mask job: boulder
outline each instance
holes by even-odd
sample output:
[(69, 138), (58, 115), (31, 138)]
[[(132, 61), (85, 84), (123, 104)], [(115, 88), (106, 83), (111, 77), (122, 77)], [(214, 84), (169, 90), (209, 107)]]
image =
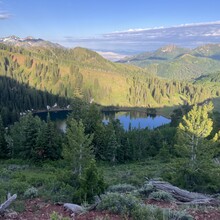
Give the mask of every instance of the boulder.
[(64, 206), (64, 208), (69, 210), (73, 212), (74, 213), (78, 214), (83, 212), (84, 210), (84, 208), (83, 207), (76, 204), (69, 203), (65, 203)]

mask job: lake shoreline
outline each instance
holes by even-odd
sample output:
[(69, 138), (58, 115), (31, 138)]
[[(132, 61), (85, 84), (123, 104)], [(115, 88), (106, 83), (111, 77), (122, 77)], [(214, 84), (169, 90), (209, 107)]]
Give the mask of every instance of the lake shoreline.
[(102, 112), (140, 112), (145, 113), (151, 115), (159, 115), (165, 117), (169, 119), (171, 119), (171, 115), (173, 111), (182, 106), (168, 106), (155, 108), (139, 107), (127, 107), (109, 106), (100, 106)]

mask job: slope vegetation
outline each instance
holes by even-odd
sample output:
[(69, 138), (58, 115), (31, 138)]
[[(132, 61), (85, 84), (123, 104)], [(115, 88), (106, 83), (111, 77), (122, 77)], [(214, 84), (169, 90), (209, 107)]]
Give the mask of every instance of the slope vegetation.
[(108, 61), (96, 53), (84, 48), (67, 49), (60, 47), (28, 47), (18, 47), (2, 43), (0, 46), (0, 75), (6, 77), (13, 79), (20, 83), (24, 83), (32, 88), (65, 98), (71, 98), (78, 97), (89, 102), (93, 101), (102, 105), (139, 106), (152, 107), (169, 106), (186, 103), (190, 104), (200, 102), (211, 97), (215, 97), (217, 93), (216, 89), (210, 90), (199, 85), (195, 85), (185, 82), (180, 82), (173, 80), (164, 80), (153, 75), (148, 71), (138, 67), (115, 63)]
[(154, 52), (150, 52), (144, 53), (131, 57), (126, 58), (118, 62), (127, 63), (146, 68), (150, 72), (157, 75), (165, 78), (174, 79), (189, 80), (193, 80), (198, 77), (204, 75), (220, 70), (220, 44), (208, 44), (196, 48), (192, 50), (171, 45), (161, 48)]

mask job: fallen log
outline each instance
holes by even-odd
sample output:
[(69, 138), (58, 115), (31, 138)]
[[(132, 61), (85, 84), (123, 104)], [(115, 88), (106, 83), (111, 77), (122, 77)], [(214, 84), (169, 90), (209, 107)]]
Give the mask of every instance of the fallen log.
[(12, 196), (11, 197), (9, 193), (7, 200), (3, 203), (0, 205), (0, 214), (3, 214), (5, 211), (10, 205), (17, 197), (17, 195), (15, 194)]
[(167, 182), (163, 181), (149, 180), (149, 184), (153, 185), (156, 189), (164, 191), (170, 193), (175, 199), (181, 203), (190, 204), (203, 204), (218, 205), (220, 204), (220, 200), (216, 198), (214, 198), (209, 195), (207, 195), (199, 193), (192, 192), (185, 190), (179, 188)]

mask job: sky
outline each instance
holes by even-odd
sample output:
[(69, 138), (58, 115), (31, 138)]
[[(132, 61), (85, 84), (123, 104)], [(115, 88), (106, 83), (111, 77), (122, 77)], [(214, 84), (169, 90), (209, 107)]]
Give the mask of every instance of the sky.
[(80, 46), (99, 51), (125, 54), (141, 52), (155, 49), (166, 44), (176, 44), (180, 46), (193, 47), (205, 43), (220, 43), (220, 0), (0, 0), (0, 37), (5, 37), (11, 35), (15, 35), (21, 37), (31, 36), (55, 42), (67, 47), (73, 47)]

